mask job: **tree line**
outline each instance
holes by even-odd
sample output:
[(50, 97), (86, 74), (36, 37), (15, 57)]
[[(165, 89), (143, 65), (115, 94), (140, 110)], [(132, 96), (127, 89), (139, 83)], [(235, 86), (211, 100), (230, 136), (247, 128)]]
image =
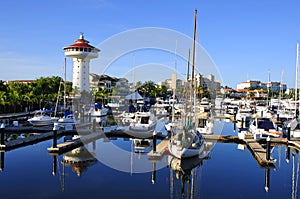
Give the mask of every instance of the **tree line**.
[[(26, 110), (30, 111), (38, 109), (47, 108), (51, 109), (51, 107), (56, 101), (58, 95), (64, 96), (64, 85), (61, 77), (57, 76), (51, 77), (42, 77), (31, 82), (25, 83), (17, 81), (13, 81), (5, 82), (0, 79), (0, 113), (9, 113), (22, 112)], [(66, 95), (70, 95), (72, 92), (72, 82), (66, 82)], [(58, 88), (61, 86), (61, 89)]]

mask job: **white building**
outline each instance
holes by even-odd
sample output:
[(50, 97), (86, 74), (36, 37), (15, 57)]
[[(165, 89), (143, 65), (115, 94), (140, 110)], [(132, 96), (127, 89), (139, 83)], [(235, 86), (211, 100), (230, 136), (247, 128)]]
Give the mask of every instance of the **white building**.
[(90, 92), (89, 67), (89, 65), (90, 59), (97, 58), (98, 56), (98, 52), (100, 52), (100, 50), (88, 44), (90, 42), (86, 40), (85, 41), (83, 34), (81, 34), (79, 39), (75, 41), (75, 43), (63, 48), (65, 55), (65, 56), (73, 58), (73, 89), (80, 93), (84, 91), (86, 92)]

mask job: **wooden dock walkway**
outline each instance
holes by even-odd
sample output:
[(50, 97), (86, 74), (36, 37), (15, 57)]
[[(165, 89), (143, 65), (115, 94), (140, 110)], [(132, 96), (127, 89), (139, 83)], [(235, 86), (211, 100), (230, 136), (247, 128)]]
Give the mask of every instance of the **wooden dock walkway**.
[[(31, 136), (23, 138), (15, 139), (17, 140), (6, 141), (4, 145), (0, 145), (0, 152), (5, 152), (14, 149), (29, 145), (30, 145), (43, 141), (53, 138), (53, 132), (46, 132), (48, 133), (43, 133), (36, 135)], [(65, 133), (65, 131), (60, 131), (59, 130), (58, 135), (61, 135)]]
[(161, 159), (165, 153), (167, 149), (169, 141), (170, 141), (169, 139), (165, 139), (161, 141), (156, 147), (156, 151), (155, 153), (152, 149), (148, 154), (149, 159)]
[(245, 139), (246, 144), (249, 150), (252, 154), (258, 163), (263, 167), (275, 167), (274, 164), (276, 161), (271, 158), (270, 159), (269, 161), (267, 158), (267, 153), (266, 149), (262, 147), (262, 145), (258, 143), (255, 139)]
[(94, 141), (100, 138), (102, 138), (106, 137), (105, 133), (102, 132), (104, 131), (96, 131), (86, 135), (84, 135), (80, 136), (80, 138), (65, 142), (57, 145), (57, 147), (50, 147), (48, 148), (49, 154), (53, 154), (58, 155), (56, 154), (61, 154), (64, 152), (66, 152), (78, 147), (83, 146), (81, 145), (86, 144)]
[[(249, 137), (244, 139), (239, 139), (239, 137), (237, 136), (232, 136), (212, 135), (203, 135), (204, 139), (208, 142), (214, 142), (233, 143), (242, 144), (246, 145), (248, 149), (261, 167), (270, 167), (272, 168), (276, 166), (274, 166), (275, 160), (271, 159), (267, 161), (267, 152), (265, 148), (263, 148), (261, 144), (257, 141), (252, 138)], [(162, 158), (167, 150), (169, 139), (164, 139), (166, 140), (163, 140), (158, 144), (156, 148), (156, 152), (155, 153), (152, 149), (148, 154), (148, 156), (150, 160), (157, 159), (162, 159)], [(280, 141), (284, 143), (284, 140), (280, 139), (282, 140), (276, 140), (277, 142)], [(300, 147), (300, 141), (296, 143), (299, 144), (299, 149)]]

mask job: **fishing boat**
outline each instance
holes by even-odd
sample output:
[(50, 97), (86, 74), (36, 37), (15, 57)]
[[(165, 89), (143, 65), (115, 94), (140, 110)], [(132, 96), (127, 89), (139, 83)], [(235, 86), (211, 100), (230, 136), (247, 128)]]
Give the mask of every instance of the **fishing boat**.
[(36, 126), (45, 126), (52, 125), (60, 118), (55, 117), (51, 117), (51, 115), (50, 114), (54, 112), (52, 110), (48, 110), (44, 109), (42, 110), (36, 110), (33, 117), (27, 120), (31, 125)]

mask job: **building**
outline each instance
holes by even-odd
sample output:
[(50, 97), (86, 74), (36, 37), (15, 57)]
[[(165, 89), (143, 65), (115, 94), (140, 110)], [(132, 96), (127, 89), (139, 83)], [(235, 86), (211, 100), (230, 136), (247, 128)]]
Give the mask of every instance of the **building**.
[(76, 40), (75, 43), (63, 48), (65, 56), (68, 57), (73, 58), (73, 88), (76, 92), (80, 93), (84, 91), (86, 92), (90, 92), (89, 67), (89, 65), (90, 59), (97, 58), (98, 56), (98, 52), (100, 52), (100, 50), (89, 44), (89, 41), (85, 40), (83, 34), (81, 34), (79, 39)]
[(195, 77), (196, 85), (197, 87), (202, 86), (205, 90), (214, 91), (220, 90), (221, 86), (221, 85), (220, 81), (215, 80), (215, 79), (214, 75), (210, 74), (210, 75), (207, 76), (209, 77), (204, 77), (203, 75), (199, 73), (200, 74), (196, 74)]
[(251, 88), (265, 89), (269, 89), (271, 91), (280, 91), (282, 88), (282, 91), (285, 91), (287, 88), (286, 84), (282, 84), (279, 82), (270, 82), (266, 83), (259, 81), (248, 80), (248, 81), (237, 84), (237, 90), (241, 90)]

